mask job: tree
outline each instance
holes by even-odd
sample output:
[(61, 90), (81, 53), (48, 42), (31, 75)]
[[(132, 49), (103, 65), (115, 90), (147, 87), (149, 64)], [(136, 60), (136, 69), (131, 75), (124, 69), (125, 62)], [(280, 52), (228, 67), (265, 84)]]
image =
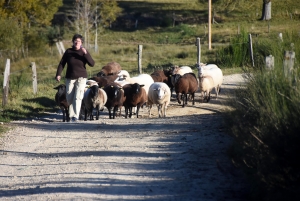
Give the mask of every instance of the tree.
[(261, 20), (270, 20), (271, 18), (271, 0), (263, 0), (263, 2), (262, 15)]
[[(89, 46), (89, 42), (92, 36), (90, 35), (92, 28), (98, 29), (98, 23), (102, 25), (111, 27), (111, 23), (116, 20), (117, 17), (122, 10), (117, 4), (116, 0), (76, 0), (74, 4), (74, 10), (73, 15), (68, 18), (68, 21), (71, 25), (78, 33), (83, 33), (85, 40), (85, 46), (87, 47)], [(97, 40), (96, 35), (97, 37), (97, 31), (96, 29), (94, 39)], [(95, 47), (97, 44), (95, 41)]]
[(101, 0), (100, 13), (101, 24), (105, 25), (103, 26), (109, 26), (111, 29), (111, 24), (116, 20), (118, 16), (122, 11), (122, 10), (118, 5), (116, 1), (117, 0)]
[(12, 18), (17, 20), (20, 24), (22, 26), (26, 25), (31, 26), (31, 25), (38, 26), (43, 26), (50, 25), (51, 21), (52, 20), (54, 15), (58, 10), (58, 9), (62, 4), (62, 0), (38, 0), (40, 1), (32, 0), (22, 0), (22, 3), (18, 0), (0, 0), (0, 17), (3, 18)]

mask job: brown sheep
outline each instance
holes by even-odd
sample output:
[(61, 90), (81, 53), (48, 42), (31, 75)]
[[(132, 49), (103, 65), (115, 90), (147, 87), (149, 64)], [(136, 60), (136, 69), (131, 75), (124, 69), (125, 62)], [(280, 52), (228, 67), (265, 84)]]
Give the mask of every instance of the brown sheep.
[(118, 77), (118, 75), (108, 75), (110, 76), (99, 77), (93, 76), (95, 77), (89, 78), (89, 80), (93, 80), (97, 82), (99, 86), (99, 87), (103, 87), (109, 84), (114, 82)]
[(67, 103), (66, 96), (66, 86), (67, 85), (63, 84), (58, 85), (60, 86), (54, 87), (54, 89), (58, 90), (55, 96), (55, 100), (57, 104), (60, 108), (63, 114), (63, 122), (67, 121), (68, 122), (70, 121), (69, 112), (69, 104)]
[(153, 78), (154, 82), (164, 82), (166, 83), (168, 79), (165, 74), (163, 70), (157, 70), (155, 71), (149, 75)]
[(187, 73), (182, 76), (178, 74), (174, 75), (175, 86), (175, 90), (177, 97), (178, 103), (181, 104), (180, 96), (180, 92), (182, 94), (183, 98), (183, 103), (182, 107), (186, 107), (185, 106), (187, 103), (187, 94), (190, 94), (192, 99), (192, 103), (193, 105), (195, 104), (195, 100), (194, 99), (195, 93), (198, 89), (198, 82), (196, 77), (194, 73)]
[(128, 114), (128, 110), (129, 112), (129, 118), (133, 117), (132, 116), (132, 109), (133, 107), (137, 107), (136, 110), (136, 116), (138, 119), (138, 115), (140, 107), (144, 105), (147, 101), (148, 97), (147, 96), (146, 91), (143, 87), (145, 86), (137, 83), (133, 83), (135, 84), (127, 84), (123, 86), (125, 97), (126, 95), (126, 99), (123, 104), (123, 105), (125, 108), (125, 118), (127, 118)]
[(108, 63), (104, 66), (103, 66), (101, 71), (98, 74), (97, 72), (97, 77), (107, 76), (110, 75), (114, 75), (118, 74), (121, 70), (121, 67), (119, 63), (115, 62), (112, 62)]
[[(111, 119), (115, 119), (116, 113), (118, 110), (118, 109), (122, 107), (124, 102), (126, 99), (126, 97), (124, 95), (124, 91), (122, 87), (118, 84), (116, 83), (112, 83), (107, 85), (102, 89), (106, 92), (107, 96), (107, 102), (105, 103), (105, 107), (108, 109), (109, 113), (109, 118)], [(113, 112), (110, 111), (113, 109)]]
[(172, 75), (173, 69), (166, 69), (162, 70), (157, 70), (150, 74), (151, 77), (153, 78), (154, 82), (162, 82), (166, 83), (169, 87), (171, 91), (171, 93), (172, 93), (174, 86), (172, 83)]

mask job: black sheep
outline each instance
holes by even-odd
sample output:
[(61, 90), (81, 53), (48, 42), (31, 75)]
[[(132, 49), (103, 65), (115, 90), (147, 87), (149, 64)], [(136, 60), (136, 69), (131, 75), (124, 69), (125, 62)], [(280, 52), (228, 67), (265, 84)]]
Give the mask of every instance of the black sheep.
[[(107, 102), (105, 103), (105, 107), (108, 109), (109, 113), (109, 118), (111, 119), (115, 119), (116, 113), (118, 110), (118, 109), (122, 107), (123, 103), (126, 99), (125, 95), (124, 97), (124, 92), (122, 87), (118, 84), (116, 83), (112, 83), (107, 85), (102, 89), (106, 92), (107, 96)], [(113, 114), (112, 112), (111, 110), (113, 110)]]
[(55, 96), (55, 100), (57, 104), (60, 108), (63, 114), (63, 122), (67, 121), (68, 122), (70, 121), (69, 112), (69, 105), (66, 99), (66, 86), (65, 84), (61, 84), (58, 86), (53, 88), (57, 90), (57, 92)]

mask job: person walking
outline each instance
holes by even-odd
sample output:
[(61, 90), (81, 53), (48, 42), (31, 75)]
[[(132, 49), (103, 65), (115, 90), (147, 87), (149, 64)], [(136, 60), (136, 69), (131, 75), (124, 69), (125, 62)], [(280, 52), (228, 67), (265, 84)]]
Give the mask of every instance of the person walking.
[(63, 55), (61, 60), (58, 66), (55, 79), (59, 82), (61, 79), (61, 74), (66, 64), (67, 64), (67, 68), (65, 77), (66, 79), (66, 98), (69, 105), (69, 115), (72, 122), (77, 122), (79, 117), (82, 101), (84, 94), (84, 89), (86, 85), (87, 76), (86, 65), (87, 63), (91, 67), (93, 67), (95, 63), (93, 59), (89, 53), (86, 49), (81, 46), (84, 41), (83, 36), (79, 34), (75, 34), (72, 39), (73, 44), (72, 48), (68, 48)]

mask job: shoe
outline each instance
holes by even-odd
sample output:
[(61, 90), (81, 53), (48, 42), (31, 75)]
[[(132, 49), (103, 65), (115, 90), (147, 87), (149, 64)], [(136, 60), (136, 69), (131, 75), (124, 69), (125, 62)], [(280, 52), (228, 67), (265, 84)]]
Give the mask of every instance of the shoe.
[(75, 123), (79, 121), (78, 120), (76, 117), (72, 117), (71, 122)]

